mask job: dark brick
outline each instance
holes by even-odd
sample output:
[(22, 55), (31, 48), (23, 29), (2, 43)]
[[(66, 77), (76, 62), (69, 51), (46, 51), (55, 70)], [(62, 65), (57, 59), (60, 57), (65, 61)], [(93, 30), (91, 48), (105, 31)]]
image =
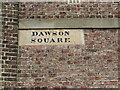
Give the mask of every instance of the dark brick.
[(7, 41), (3, 41), (4, 44), (7, 44), (9, 42)]
[(6, 65), (2, 65), (2, 68), (6, 68), (8, 66)]
[(113, 18), (113, 15), (108, 15), (108, 18)]
[(88, 60), (92, 57), (86, 56), (88, 57), (84, 57), (84, 60)]
[(18, 48), (18, 46), (16, 45), (6, 45), (7, 48)]
[(5, 72), (9, 72), (16, 73), (17, 71), (18, 70), (9, 69), (5, 69)]
[(17, 73), (21, 73), (21, 70), (18, 70)]
[(3, 21), (2, 24), (3, 25), (5, 25), (7, 23)]
[(18, 34), (13, 34), (13, 37), (18, 37)]
[(6, 24), (11, 25), (18, 25), (18, 23), (14, 22), (9, 22)]
[(16, 65), (12, 65), (11, 68), (17, 68), (17, 63)]
[(13, 74), (7, 73), (2, 73), (2, 76), (15, 76), (16, 78), (17, 74)]
[(4, 61), (0, 61), (0, 63), (4, 64)]
[(16, 41), (10, 41), (7, 43), (14, 45), (18, 45), (18, 42)]
[(17, 56), (19, 54), (15, 53), (6, 53), (7, 56)]
[(5, 81), (16, 81), (18, 79), (14, 78), (4, 78)]
[(19, 76), (24, 77), (29, 77), (31, 75), (27, 74), (22, 74)]
[(3, 29), (5, 29), (9, 28), (9, 26), (5, 26), (4, 24)]
[(9, 60), (17, 60), (17, 57), (9, 57)]
[(17, 64), (16, 61), (5, 61), (6, 64), (13, 64), (11, 65), (16, 64)]
[(9, 18), (3, 18), (4, 21), (9, 21)]
[(39, 87), (35, 87), (35, 90), (41, 90), (41, 88)]
[(64, 57), (60, 57), (59, 60), (60, 61), (62, 61), (66, 59)]
[(107, 62), (112, 62), (114, 60), (107, 60)]
[(86, 49), (86, 51), (91, 52), (95, 52), (99, 50), (97, 49)]
[(2, 76), (10, 76), (10, 74), (8, 73), (2, 73)]
[(19, 20), (17, 19), (13, 19), (14, 22), (19, 22)]
[(44, 87), (40, 89), (44, 90), (48, 90), (48, 88), (46, 87)]
[(5, 57), (3, 57), (1, 58), (5, 60), (8, 59), (7, 56), (3, 56)]

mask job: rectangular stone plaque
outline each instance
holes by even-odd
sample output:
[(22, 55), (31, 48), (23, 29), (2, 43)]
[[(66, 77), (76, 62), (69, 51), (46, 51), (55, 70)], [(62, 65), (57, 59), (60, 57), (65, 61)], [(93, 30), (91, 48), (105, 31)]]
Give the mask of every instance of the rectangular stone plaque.
[(76, 44), (74, 45), (79, 44), (84, 44), (84, 35), (83, 30), (70, 30), (62, 29), (58, 30), (58, 29), (56, 30), (19, 30), (19, 44), (20, 46), (25, 45), (68, 45), (73, 44), (71, 45)]

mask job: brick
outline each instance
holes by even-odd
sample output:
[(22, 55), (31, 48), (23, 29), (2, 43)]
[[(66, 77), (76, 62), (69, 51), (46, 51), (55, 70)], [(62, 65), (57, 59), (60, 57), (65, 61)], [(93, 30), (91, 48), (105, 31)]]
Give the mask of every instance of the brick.
[(67, 53), (71, 51), (68, 49), (64, 49), (63, 48), (62, 53)]
[(16, 81), (16, 78), (6, 78), (3, 80), (8, 81)]
[(7, 44), (8, 42), (9, 41), (4, 41), (1, 43), (3, 43)]
[(6, 53), (6, 56), (17, 56), (19, 54), (15, 53)]
[(16, 73), (18, 71), (11, 69), (5, 69), (5, 72), (9, 72)]
[(13, 52), (17, 53), (19, 51), (16, 49), (12, 49), (10, 50), (9, 51), (9, 52)]
[(83, 58), (85, 59), (83, 60), (90, 60), (92, 58), (88, 56)]
[(11, 65), (16, 64), (17, 64), (16, 61), (5, 61), (6, 64), (13, 64)]
[(98, 33), (93, 33), (95, 34), (89, 34), (90, 37), (98, 37), (102, 35)]
[(17, 65), (12, 65), (11, 68), (17, 68)]
[(68, 82), (64, 82), (63, 85), (70, 85), (70, 83)]
[(9, 57), (9, 60), (17, 60), (17, 57)]
[(2, 73), (2, 76), (15, 76), (16, 78), (17, 74), (12, 74), (6, 73)]
[(18, 37), (18, 34), (13, 34), (13, 37)]
[(7, 56), (3, 56), (5, 57), (3, 57), (1, 58), (5, 60), (8, 59)]
[(99, 50), (97, 49), (86, 49), (87, 52), (97, 52)]
[(61, 61), (66, 60), (64, 57), (60, 57), (59, 60)]
[(6, 45), (7, 48), (18, 48), (18, 46), (16, 45)]

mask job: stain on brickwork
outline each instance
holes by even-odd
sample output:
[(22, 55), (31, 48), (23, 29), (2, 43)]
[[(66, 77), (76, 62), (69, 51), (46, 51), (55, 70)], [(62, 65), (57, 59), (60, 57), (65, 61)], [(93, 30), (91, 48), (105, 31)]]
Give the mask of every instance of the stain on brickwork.
[(100, 2), (102, 3), (98, 2), (82, 2), (79, 4), (69, 4), (66, 2), (22, 2), (24, 3), (20, 3), (20, 10), (19, 8), (20, 14), (20, 18), (49, 18), (116, 18), (120, 17), (118, 11), (118, 2)]
[(18, 68), (21, 72), (18, 75), (18, 86), (21, 87), (29, 87), (33, 88), (34, 87), (38, 87), (43, 88), (41, 87), (54, 88), (64, 88), (62, 87), (71, 88), (117, 88), (118, 86), (118, 51), (117, 53), (118, 45), (118, 40), (117, 42), (118, 36), (118, 30), (110, 29), (106, 30), (98, 29), (91, 29), (89, 30), (84, 30), (85, 40), (85, 46), (77, 45), (63, 45), (35, 46), (20, 46), (19, 49), (20, 56), (19, 57), (19, 64)]

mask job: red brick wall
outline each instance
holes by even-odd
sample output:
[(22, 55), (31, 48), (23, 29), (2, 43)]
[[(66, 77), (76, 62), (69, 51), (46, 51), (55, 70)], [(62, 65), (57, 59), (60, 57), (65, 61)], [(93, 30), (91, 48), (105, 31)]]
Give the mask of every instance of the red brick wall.
[(85, 2), (78, 4), (69, 4), (66, 2), (22, 2), (24, 3), (20, 3), (20, 17), (21, 19), (26, 18), (116, 18), (120, 17), (118, 13), (118, 2), (113, 3), (111, 2), (102, 3), (98, 2), (94, 3), (96, 2)]
[[(72, 5), (65, 3), (33, 3), (29, 2), (19, 3), (15, 3), (8, 2), (10, 3), (3, 3), (2, 8), (2, 42), (2, 62), (2, 86), (9, 89), (10, 88), (24, 87), (28, 88), (32, 87), (48, 87), (46, 88), (55, 87), (61, 87), (66, 88), (70, 87), (75, 88), (97, 88), (95, 87), (104, 88), (118, 88), (118, 62), (119, 58), (118, 54), (119, 51), (118, 46), (119, 48), (118, 40), (120, 35), (118, 31), (120, 29), (94, 29), (84, 30), (85, 42), (85, 46), (77, 45), (66, 45), (44, 46), (22, 46), (18, 47), (18, 29), (19, 19), (42, 18), (119, 18), (118, 7), (118, 3), (84, 3), (76, 5)], [(19, 8), (19, 13), (18, 11)]]
[(62, 45), (44, 46), (46, 45), (40, 46), (20, 46), (19, 49), (20, 56), (19, 57), (19, 64), (18, 68), (21, 72), (18, 75), (18, 86), (21, 87), (33, 87), (38, 87), (43, 88), (41, 87), (54, 88), (62, 87), (71, 88), (117, 88), (118, 86), (118, 50), (117, 52), (118, 46), (118, 40), (117, 42), (118, 36), (118, 30), (112, 29), (103, 30), (101, 29), (91, 29), (87, 30), (84, 30), (85, 42), (85, 46), (77, 45)]

